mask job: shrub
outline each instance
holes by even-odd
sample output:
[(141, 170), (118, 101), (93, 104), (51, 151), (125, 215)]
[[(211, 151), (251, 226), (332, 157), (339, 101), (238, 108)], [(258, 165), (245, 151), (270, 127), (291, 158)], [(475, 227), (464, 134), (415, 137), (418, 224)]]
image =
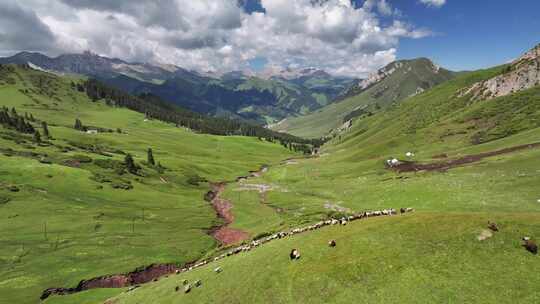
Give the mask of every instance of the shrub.
[(111, 169), (124, 168), (124, 164), (120, 161), (112, 159), (96, 159), (95, 161), (94, 159), (94, 164), (101, 168), (106, 169)]
[(194, 186), (199, 186), (200, 183), (207, 182), (207, 180), (206, 179), (202, 177), (197, 174), (196, 174), (189, 176), (187, 180), (187, 183)]
[(129, 190), (133, 188), (133, 187), (130, 182), (113, 181), (111, 185), (114, 189), (118, 189)]
[(8, 203), (11, 199), (9, 197), (1, 196), (0, 197), (0, 205), (2, 205)]
[(80, 163), (90, 163), (92, 162), (92, 158), (88, 157), (89, 156), (77, 154), (72, 157), (72, 160), (78, 161)]

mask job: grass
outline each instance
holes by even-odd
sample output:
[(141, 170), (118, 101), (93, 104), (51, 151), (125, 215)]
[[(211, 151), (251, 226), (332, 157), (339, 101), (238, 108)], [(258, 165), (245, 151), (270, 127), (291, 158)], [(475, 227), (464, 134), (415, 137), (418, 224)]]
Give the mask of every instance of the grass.
[(423, 57), (419, 59), (399, 61), (403, 66), (399, 68), (392, 74), (383, 80), (358, 94), (330, 104), (307, 115), (289, 118), (280, 124), (273, 127), (273, 129), (290, 133), (298, 136), (310, 138), (318, 138), (327, 135), (331, 130), (335, 130), (344, 123), (344, 118), (350, 113), (357, 109), (365, 107), (367, 112), (377, 112), (379, 108), (387, 108), (395, 105), (417, 92), (417, 88), (421, 87), (427, 89), (451, 79), (455, 74), (442, 69), (435, 73), (431, 62)]
[[(489, 78), (501, 72), (502, 67), (468, 73), (371, 117), (356, 121), (352, 129), (324, 146), (320, 157), (271, 167), (261, 178), (252, 179), (247, 183), (272, 185), (276, 190), (267, 191), (265, 204), (283, 211), (270, 216), (262, 210), (253, 211), (261, 202), (257, 192), (236, 192), (231, 187), (225, 195), (235, 202), (236, 213), (250, 215), (249, 220), (239, 214), (239, 227), (252, 227), (252, 234), (314, 222), (331, 214), (330, 206), (359, 210), (408, 207), (416, 208), (416, 213), (401, 216), (370, 219), (352, 223), (344, 227), (331, 227), (271, 243), (244, 254), (228, 258), (182, 275), (170, 277), (144, 286), (131, 293), (119, 293), (110, 300), (116, 303), (144, 303), (159, 299), (159, 303), (349, 303), (353, 302), (374, 303), (516, 303), (537, 302), (540, 298), (537, 286), (538, 257), (526, 252), (519, 244), (524, 235), (538, 240), (540, 231), (540, 166), (536, 161), (540, 155), (540, 149), (532, 149), (486, 158), (479, 162), (441, 172), (398, 173), (385, 169), (384, 161), (392, 156), (404, 159), (407, 151), (415, 151), (415, 161), (427, 162), (438, 161), (432, 156), (445, 153), (451, 158), (540, 141), (540, 129), (536, 124), (538, 98), (535, 89), (482, 103), (470, 103), (466, 97), (458, 98), (455, 92), (480, 80)], [(473, 144), (474, 134), (483, 131), (489, 134), (494, 126), (517, 130), (502, 137), (493, 137), (479, 144)], [(202, 280), (203, 286), (187, 294), (173, 290), (183, 279)], [(480, 241), (476, 238), (487, 226), (487, 221), (496, 221), (502, 230), (488, 240)], [(299, 248), (303, 257), (297, 262), (290, 262), (287, 255), (292, 248)], [(509, 109), (521, 115), (519, 121), (506, 114)], [(335, 239), (339, 245), (331, 250), (326, 244), (331, 239)], [(211, 270), (218, 265), (225, 270), (218, 275)], [(277, 217), (282, 221), (279, 226), (271, 225)]]
[[(286, 151), (268, 143), (239, 138), (224, 138), (222, 144), (247, 149), (240, 141), (244, 140), (253, 144), (253, 150), (242, 151), (246, 156), (232, 154), (220, 160), (204, 153), (213, 146), (201, 139), (191, 146), (196, 162), (188, 162), (203, 177), (217, 175), (226, 179), (236, 166), (257, 163), (265, 156), (271, 166), (268, 172), (258, 178), (249, 179), (246, 184), (265, 184), (273, 187), (265, 195), (245, 189), (245, 184), (230, 184), (223, 195), (234, 203), (235, 222), (232, 227), (246, 230), (252, 236), (315, 222), (331, 215), (341, 208), (359, 211), (373, 209), (411, 207), (416, 209), (415, 213), (400, 216), (368, 219), (338, 227), (334, 226), (269, 243), (256, 249), (180, 275), (173, 275), (145, 285), (127, 294), (124, 289), (90, 291), (70, 296), (49, 298), (46, 303), (100, 302), (125, 303), (404, 303), (522, 303), (539, 301), (538, 257), (526, 252), (519, 244), (523, 235), (538, 240), (540, 233), (540, 164), (536, 161), (540, 156), (540, 149), (532, 149), (486, 158), (479, 162), (441, 172), (396, 173), (385, 168), (384, 161), (393, 156), (404, 160), (407, 151), (415, 152), (414, 160), (422, 162), (438, 161), (432, 157), (443, 152), (451, 158), (540, 141), (540, 128), (536, 125), (539, 99), (535, 89), (492, 101), (473, 103), (465, 97), (458, 97), (455, 92), (480, 80), (500, 74), (502, 67), (465, 74), (370, 117), (357, 119), (352, 129), (327, 143), (318, 158), (300, 159), (288, 164), (277, 164), (277, 159), (286, 155)], [(135, 249), (129, 259), (143, 259), (142, 255), (162, 254), (180, 260), (178, 252), (197, 242), (199, 247), (188, 249), (203, 255), (216, 250), (210, 242), (206, 247), (203, 234), (189, 234), (193, 239), (181, 243), (178, 239), (187, 229), (212, 220), (207, 209), (188, 215), (191, 221), (201, 221), (186, 226), (177, 224), (186, 216), (166, 209), (155, 219), (156, 227), (165, 217), (178, 215), (153, 234), (145, 229), (140, 237), (158, 248)], [(155, 157), (169, 167), (172, 162), (181, 168), (189, 165), (179, 160), (181, 153), (173, 153), (175, 147), (161, 148), (152, 146)], [(141, 160), (147, 145), (121, 140), (115, 141), (115, 133), (105, 143), (134, 152)], [(487, 221), (495, 221), (502, 229), (484, 242), (476, 238), (487, 225)], [(188, 294), (173, 291), (184, 280), (202, 280), (203, 285)], [(499, 134), (492, 126), (516, 131), (473, 144), (476, 133)], [(121, 213), (109, 224), (115, 229), (129, 232), (129, 218)], [(97, 255), (82, 260), (84, 267), (114, 269), (117, 265), (98, 265)], [(290, 262), (287, 255), (292, 248), (298, 248), (302, 254), (300, 261)], [(126, 204), (124, 197), (113, 197), (107, 205)], [(504, 114), (510, 109), (521, 115), (519, 121)], [(140, 195), (153, 195), (154, 185), (141, 190)], [(10, 288), (26, 282), (13, 275)], [(180, 183), (175, 189), (179, 193), (192, 189)], [(0, 208), (12, 205), (18, 194), (6, 193), (12, 200)], [(332, 249), (325, 244), (334, 238), (339, 245)], [(68, 184), (60, 193), (66, 197), (72, 187)], [(82, 205), (71, 197), (69, 208)], [(219, 265), (225, 270), (218, 275), (212, 271)], [(32, 235), (37, 238), (43, 235), (37, 227)], [(160, 133), (166, 146), (172, 139)], [(205, 186), (191, 190), (199, 196)], [(95, 243), (90, 243), (87, 250), (97, 250)], [(20, 274), (26, 274), (31, 268), (20, 269)], [(37, 205), (27, 209), (28, 213), (36, 211)], [(71, 180), (76, 185), (87, 179)], [(135, 182), (134, 192), (143, 187)], [(111, 253), (122, 263), (119, 253)], [(21, 221), (19, 230), (29, 223)], [(498, 113), (495, 105), (503, 103)], [(9, 168), (8, 172), (24, 171)], [(169, 151), (161, 156), (157, 151)], [(136, 138), (144, 142), (144, 135)], [(159, 247), (166, 240), (168, 246)], [(186, 132), (186, 136), (199, 136)]]
[[(137, 267), (153, 263), (186, 262), (199, 258), (218, 244), (206, 233), (206, 229), (219, 222), (211, 206), (202, 199), (208, 188), (208, 184), (191, 185), (188, 180), (194, 175), (213, 181), (229, 180), (258, 168), (263, 164), (272, 163), (293, 155), (280, 145), (245, 137), (222, 137), (198, 134), (157, 121), (145, 121), (142, 114), (119, 108), (112, 108), (101, 102), (92, 103), (82, 94), (71, 89), (69, 79), (47, 76), (43, 73), (17, 68), (12, 76), (17, 83), (0, 86), (0, 97), (3, 106), (15, 107), (19, 113), (29, 112), (38, 119), (47, 120), (53, 140), (40, 146), (32, 142), (31, 137), (0, 127), (0, 147), (21, 153), (0, 155), (0, 197), (9, 197), (9, 202), (0, 205), (0, 277), (1, 303), (34, 303), (45, 288), (76, 285), (81, 279), (108, 274), (130, 271)], [(107, 159), (122, 163), (124, 157), (123, 153), (131, 153), (142, 168), (143, 177), (127, 174), (118, 175), (113, 169), (107, 169)], [(114, 129), (120, 128), (122, 133), (86, 134), (72, 129), (75, 118), (80, 118), (84, 124)], [(154, 150), (154, 158), (167, 169), (162, 173), (144, 163), (148, 147)], [(63, 165), (65, 160), (80, 159), (82, 155), (92, 160), (77, 168)], [(46, 77), (51, 83), (42, 93), (31, 80), (37, 77)], [(28, 151), (46, 156), (53, 164), (42, 164), (34, 157), (28, 157)], [(87, 150), (89, 146), (112, 152), (107, 156)], [(113, 189), (113, 184), (132, 184), (132, 190)], [(21, 190), (15, 193), (8, 190), (13, 184)], [(17, 143), (13, 138), (23, 139), (25, 143)], [(67, 146), (74, 151), (61, 151)], [(29, 90), (28, 95), (20, 90)]]
[[(527, 253), (519, 245), (519, 238), (522, 233), (540, 233), (539, 215), (526, 213), (489, 215), (472, 213), (420, 213), (404, 216), (372, 219), (353, 223), (344, 227), (338, 225), (307, 234), (273, 242), (246, 254), (241, 254), (178, 276), (173, 276), (144, 286), (130, 293), (122, 293), (109, 301), (116, 303), (150, 303), (159, 299), (159, 303), (347, 303), (353, 302), (372, 303), (439, 303), (443, 302), (460, 303), (524, 303), (538, 300), (540, 294), (536, 288), (539, 278), (533, 274), (540, 270), (537, 257)], [(484, 242), (479, 242), (476, 237), (489, 219), (496, 219), (503, 230)], [(187, 294), (173, 291), (185, 279), (190, 281), (201, 280), (203, 285)], [(300, 260), (292, 262), (287, 259), (290, 248), (298, 248), (303, 256)], [(336, 239), (337, 247), (331, 249), (326, 245), (329, 239)], [(217, 274), (211, 270), (218, 265), (223, 269), (223, 273)]]

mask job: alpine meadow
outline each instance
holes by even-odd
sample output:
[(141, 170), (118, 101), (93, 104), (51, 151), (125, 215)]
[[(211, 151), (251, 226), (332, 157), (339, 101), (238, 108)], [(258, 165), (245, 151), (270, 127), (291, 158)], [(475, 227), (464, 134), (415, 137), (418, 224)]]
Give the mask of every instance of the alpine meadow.
[(523, 1), (470, 2), (457, 0), (208, 0), (134, 1), (9, 0), (0, 2), (0, 303), (60, 304), (223, 303), (539, 303), (540, 177), (540, 50), (537, 27), (540, 4)]

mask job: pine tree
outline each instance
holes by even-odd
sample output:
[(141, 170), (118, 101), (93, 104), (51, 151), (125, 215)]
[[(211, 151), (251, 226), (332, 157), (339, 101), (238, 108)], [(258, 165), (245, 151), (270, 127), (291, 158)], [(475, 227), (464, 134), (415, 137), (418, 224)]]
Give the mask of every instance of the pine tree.
[(35, 130), (33, 138), (36, 143), (41, 143), (41, 136), (38, 130)]
[(49, 132), (47, 123), (44, 121), (42, 121), (42, 124), (43, 134), (45, 137), (46, 138), (50, 138), (50, 134)]
[(81, 123), (80, 119), (77, 118), (75, 121), (74, 128), (77, 130), (82, 130), (83, 128), (82, 121)]
[(148, 148), (147, 157), (147, 161), (150, 165), (154, 166), (155, 165), (155, 161), (153, 155), (152, 149), (150, 148)]
[(125, 156), (125, 164), (128, 171), (129, 172), (133, 174), (136, 174), (138, 170), (137, 166), (136, 166), (134, 161), (130, 153)]

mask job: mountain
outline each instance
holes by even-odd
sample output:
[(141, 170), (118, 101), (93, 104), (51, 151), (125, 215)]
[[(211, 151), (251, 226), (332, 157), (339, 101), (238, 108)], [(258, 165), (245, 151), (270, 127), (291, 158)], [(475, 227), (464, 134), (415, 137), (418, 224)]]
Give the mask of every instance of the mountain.
[(271, 76), (267, 79), (245, 74), (240, 71), (233, 71), (220, 76), (189, 71), (173, 65), (154, 65), (146, 63), (130, 63), (117, 59), (113, 59), (86, 52), (82, 54), (66, 54), (53, 58), (37, 53), (23, 52), (10, 57), (0, 59), (0, 63), (30, 64), (37, 69), (61, 73), (80, 74), (96, 78), (134, 94), (152, 93), (168, 101), (200, 113), (241, 119), (260, 124), (273, 123), (286, 117), (306, 114), (328, 104), (352, 84), (353, 78), (334, 77), (323, 71), (314, 69), (291, 70), (278, 76)]
[(137, 63), (131, 64), (119, 59), (113, 59), (105, 57), (89, 52), (85, 52), (81, 54), (66, 54), (53, 58), (48, 57), (39, 53), (22, 52), (10, 57), (4, 58), (0, 58), (0, 64), (26, 64), (30, 63), (44, 70), (53, 71), (61, 73), (78, 74), (105, 79), (111, 78), (120, 75), (124, 75), (144, 81), (159, 83), (172, 76), (180, 69), (176, 67), (172, 67), (164, 68), (146, 64)]
[[(37, 303), (44, 289), (57, 285), (76, 284), (81, 278), (113, 272), (121, 272), (147, 264), (149, 260), (158, 262), (176, 261), (183, 263), (200, 257), (218, 243), (206, 232), (221, 223), (212, 206), (203, 199), (209, 188), (207, 181), (232, 180), (266, 164), (301, 155), (268, 138), (203, 134), (206, 130), (197, 126), (217, 126), (224, 132), (229, 124), (238, 125), (236, 135), (249, 130), (248, 126), (191, 113), (168, 103), (134, 97), (91, 81), (80, 87), (71, 83), (82, 84), (81, 80), (34, 70), (25, 65), (0, 65), (0, 221), (1, 240), (0, 253), (0, 303)], [(153, 152), (154, 164), (148, 162), (149, 147)], [(84, 127), (77, 130), (74, 125), (78, 118)], [(131, 169), (127, 166), (128, 153), (133, 161)], [(32, 130), (42, 134), (38, 142)], [(260, 126), (255, 128), (261, 132), (270, 132)], [(39, 238), (28, 237), (39, 231)], [(106, 99), (94, 98), (94, 92)], [(29, 280), (22, 286), (19, 279)], [(184, 122), (192, 128), (181, 127)]]
[(424, 58), (409, 60), (402, 60), (391, 63), (372, 74), (366, 79), (357, 82), (337, 97), (335, 102), (308, 115), (286, 119), (277, 124), (270, 126), (275, 130), (293, 133), (300, 136), (315, 137), (324, 136), (339, 129), (341, 125), (355, 117), (370, 115), (396, 104), (407, 98), (421, 93), (433, 87), (454, 77), (454, 73), (438, 66), (428, 59)]
[(507, 65), (502, 74), (487, 80), (476, 83), (460, 92), (461, 96), (472, 94), (474, 100), (484, 100), (508, 95), (512, 93), (540, 85), (540, 44), (535, 47)]
[(297, 71), (289, 69), (285, 72), (281, 72), (276, 75), (271, 76), (270, 79), (288, 82), (292, 83), (310, 90), (317, 99), (319, 104), (323, 106), (330, 104), (341, 94), (349, 90), (358, 79), (352, 79), (349, 77), (341, 77), (333, 76), (322, 70), (311, 68), (306, 69), (301, 69)]
[[(525, 250), (522, 239), (526, 237), (537, 242), (540, 231), (540, 199), (538, 191), (540, 180), (540, 85), (525, 86), (501, 96), (482, 99), (473, 91), (464, 94), (470, 87), (503, 77), (515, 78), (507, 71), (524, 67), (518, 62), (482, 70), (456, 74), (450, 80), (354, 122), (348, 131), (326, 143), (318, 156), (302, 159), (291, 159), (272, 166), (255, 180), (229, 184), (222, 198), (228, 200), (235, 215), (231, 228), (251, 233), (245, 242), (215, 250), (198, 261), (181, 266), (189, 270), (162, 276), (159, 280), (130, 289), (96, 289), (57, 298), (64, 303), (96, 302), (125, 304), (142, 303), (409, 303), (535, 303), (538, 299), (539, 270), (538, 256)], [(392, 157), (401, 163), (391, 168), (386, 161)], [(292, 248), (300, 252), (300, 259), (290, 259)], [(332, 225), (331, 219), (352, 219), (357, 219)], [(385, 216), (392, 207), (400, 214)], [(530, 63), (528, 70), (533, 76), (534, 69)], [(184, 292), (187, 283), (193, 288)]]

